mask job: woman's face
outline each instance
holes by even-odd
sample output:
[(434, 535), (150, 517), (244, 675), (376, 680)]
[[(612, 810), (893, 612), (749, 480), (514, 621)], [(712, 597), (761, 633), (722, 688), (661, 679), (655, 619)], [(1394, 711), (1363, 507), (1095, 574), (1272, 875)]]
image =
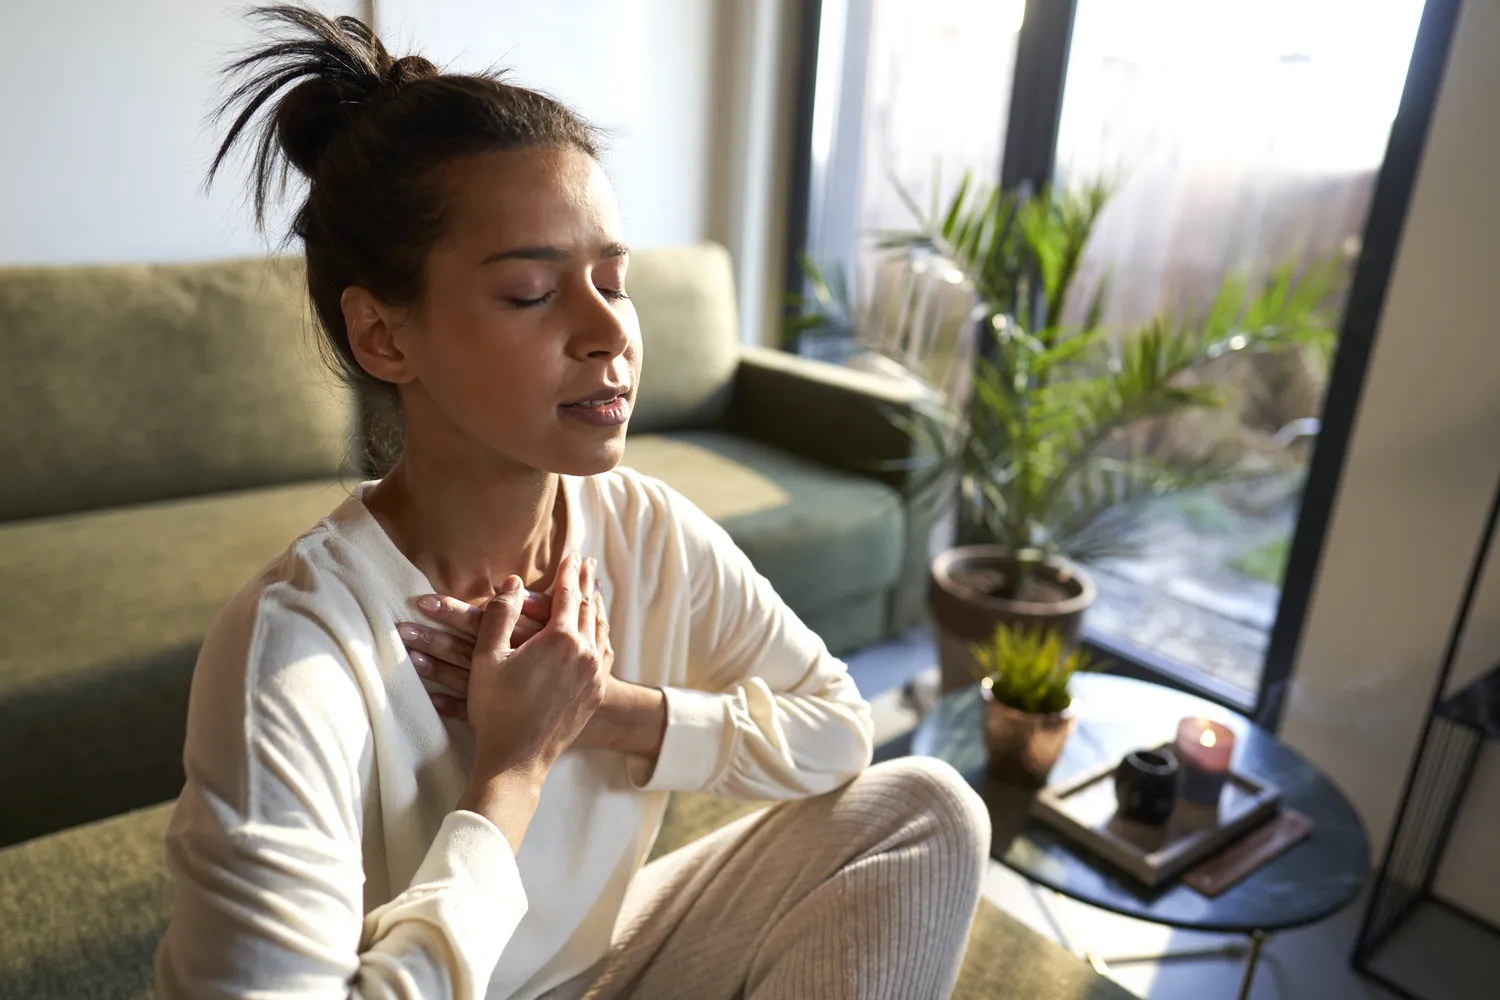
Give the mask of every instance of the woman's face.
[(455, 164), (448, 176), (453, 191), (448, 232), (428, 255), (425, 303), (415, 331), (399, 339), (415, 379), (407, 385), (407, 420), (432, 418), (496, 452), (532, 469), (574, 475), (591, 475), (613, 468), (620, 460), (641, 369), (641, 339), (636, 311), (625, 293), (628, 253), (622, 241), (615, 194), (597, 161), (575, 149), (542, 148), (476, 156)]

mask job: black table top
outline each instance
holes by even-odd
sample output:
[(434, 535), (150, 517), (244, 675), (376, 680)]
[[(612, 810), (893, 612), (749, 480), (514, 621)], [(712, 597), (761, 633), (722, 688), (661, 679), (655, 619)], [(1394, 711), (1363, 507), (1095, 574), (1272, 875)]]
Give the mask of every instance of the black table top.
[(1333, 782), (1308, 761), (1239, 714), (1194, 696), (1147, 682), (1104, 674), (1086, 674), (1073, 680), (1074, 710), (1080, 720), (1049, 780), (1059, 782), (1140, 748), (1174, 740), (1178, 721), (1185, 716), (1203, 716), (1226, 724), (1237, 733), (1233, 767), (1271, 781), (1281, 790), (1283, 805), (1309, 815), (1313, 824), (1311, 835), (1212, 900), (1178, 881), (1152, 890), (1029, 815), (1034, 794), (988, 781), (981, 725), (982, 706), (977, 685), (951, 695), (917, 728), (911, 752), (944, 759), (963, 774), (988, 802), (995, 829), (992, 856), (1034, 882), (1099, 907), (1165, 925), (1196, 930), (1233, 932), (1272, 931), (1304, 925), (1327, 917), (1352, 901), (1364, 884), (1369, 868), (1369, 844), (1358, 814)]

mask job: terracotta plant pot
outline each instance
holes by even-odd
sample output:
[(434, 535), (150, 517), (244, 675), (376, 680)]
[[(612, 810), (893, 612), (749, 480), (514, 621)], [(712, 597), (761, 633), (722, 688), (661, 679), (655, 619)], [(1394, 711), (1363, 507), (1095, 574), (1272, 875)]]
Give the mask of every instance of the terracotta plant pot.
[(1005, 548), (992, 545), (955, 547), (939, 555), (931, 565), (929, 601), (938, 637), (943, 692), (947, 693), (974, 683), (976, 662), (969, 647), (972, 643), (989, 641), (1001, 623), (1051, 630), (1060, 633), (1068, 646), (1073, 646), (1081, 635), (1084, 613), (1097, 594), (1092, 579), (1077, 565), (1062, 559), (1049, 560), (1036, 570), (1039, 591), (1056, 596), (1051, 600), (1014, 600), (997, 597), (981, 588), (985, 580), (1003, 580), (1008, 561)]
[(981, 690), (984, 702), (983, 724), (991, 777), (998, 781), (1030, 788), (1043, 788), (1076, 724), (1076, 718), (1070, 707), (1060, 712), (1043, 714), (1023, 712), (995, 700), (988, 685), (983, 683)]

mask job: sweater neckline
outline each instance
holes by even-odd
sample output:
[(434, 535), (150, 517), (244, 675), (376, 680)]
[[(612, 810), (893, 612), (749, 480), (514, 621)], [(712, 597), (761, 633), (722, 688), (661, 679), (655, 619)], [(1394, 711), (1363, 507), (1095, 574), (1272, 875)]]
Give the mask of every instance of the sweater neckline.
[[(377, 557), (394, 582), (409, 596), (436, 593), (435, 587), (421, 570), (405, 556), (364, 502), (364, 495), (383, 480), (373, 479), (361, 482), (354, 486), (351, 499), (352, 517), (348, 526), (356, 541)], [(577, 551), (585, 536), (577, 477), (559, 474), (560, 487), (566, 508), (566, 524), (562, 551)], [(549, 585), (545, 593), (550, 593), (553, 585)]]

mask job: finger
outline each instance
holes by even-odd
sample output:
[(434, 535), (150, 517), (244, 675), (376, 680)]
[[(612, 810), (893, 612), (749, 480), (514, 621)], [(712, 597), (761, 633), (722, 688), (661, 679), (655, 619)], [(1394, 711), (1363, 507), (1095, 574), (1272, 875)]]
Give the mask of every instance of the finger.
[(511, 649), (510, 638), (519, 619), (522, 602), (521, 579), (511, 574), (503, 581), (500, 593), (487, 603), (474, 648), (474, 662), (499, 663)]
[(578, 628), (579, 635), (591, 642), (594, 638), (597, 615), (596, 584), (596, 562), (591, 556), (584, 561), (579, 581), (580, 602)]
[(557, 574), (554, 597), (552, 604), (552, 615), (549, 623), (565, 629), (577, 629), (580, 603), (579, 578), (581, 558), (575, 553), (568, 553), (561, 560)]
[(456, 666), (450, 663), (435, 659), (417, 651), (412, 651), (410, 655), (415, 671), (421, 676), (432, 680), (461, 694), (466, 695), (470, 673), (469, 668)]
[(612, 652), (609, 636), (609, 628), (606, 611), (603, 601), (602, 593), (596, 592), (595, 602), (597, 609), (596, 619), (595, 640), (596, 648), (599, 652), (607, 654)]
[(523, 614), (541, 624), (545, 625), (549, 619), (551, 611), (551, 595), (539, 592), (527, 591), (523, 608)]
[(512, 650), (520, 646), (520, 645), (540, 632), (543, 626), (524, 616), (518, 622), (512, 633), (511, 644)]
[(474, 644), (468, 640), (424, 626), (404, 622), (398, 624), (397, 630), (408, 650), (424, 653), (431, 657), (468, 669), (471, 665)]
[(467, 709), (467, 704), (465, 700), (441, 694), (432, 693), (429, 697), (439, 715), (454, 718), (464, 722), (468, 722)]
[(483, 616), (484, 604), (473, 605), (453, 597), (434, 594), (427, 594), (414, 599), (413, 604), (427, 617), (452, 628), (471, 638), (477, 635)]

